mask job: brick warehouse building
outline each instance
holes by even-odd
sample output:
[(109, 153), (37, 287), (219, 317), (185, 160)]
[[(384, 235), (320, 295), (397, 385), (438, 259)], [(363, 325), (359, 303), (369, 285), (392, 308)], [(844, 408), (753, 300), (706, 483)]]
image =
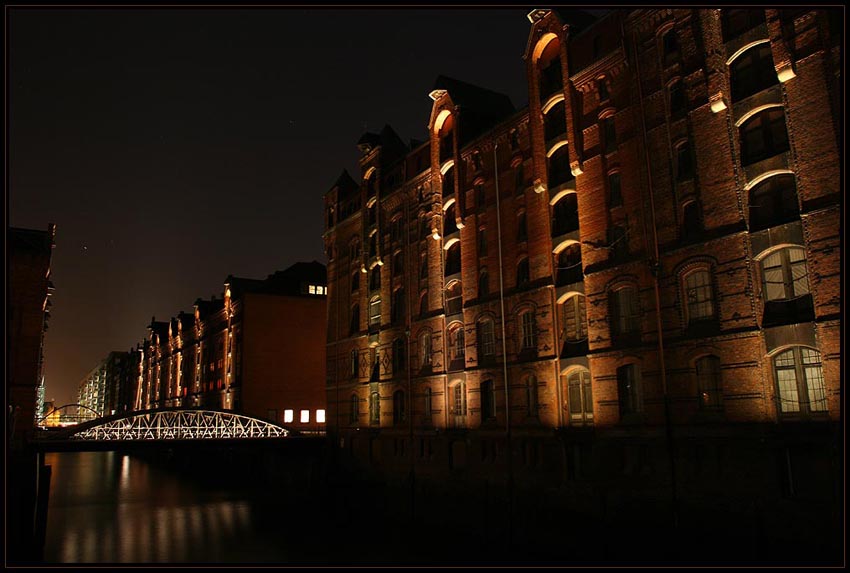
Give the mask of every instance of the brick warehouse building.
[(383, 471), (497, 481), (501, 478), (550, 488), (576, 512), (627, 515), (629, 499), (663, 500), (728, 517), (728, 511), (748, 511), (781, 539), (783, 527), (812, 514), (832, 516), (841, 494), (836, 476), (840, 403), (841, 49), (843, 26), (837, 14), (812, 9), (646, 9), (614, 12), (595, 22), (576, 11), (533, 10), (526, 51), (529, 106), (516, 111), (506, 96), (441, 76), (430, 94), (429, 141), (406, 146), (390, 128), (362, 136), (359, 183), (345, 171), (325, 196), (326, 250), (328, 257), (327, 391), (329, 431), (346, 459)]
[(229, 276), (225, 281), (223, 297), (196, 301), (193, 314), (182, 312), (168, 321), (151, 320), (148, 337), (136, 349), (129, 368), (136, 370), (132, 383), (135, 410), (182, 406), (232, 410), (296, 428), (307, 429), (324, 425), (325, 396), (321, 381), (325, 378), (324, 347), (321, 343), (326, 315), (326, 268), (314, 260), (310, 263), (299, 263), (260, 280)]

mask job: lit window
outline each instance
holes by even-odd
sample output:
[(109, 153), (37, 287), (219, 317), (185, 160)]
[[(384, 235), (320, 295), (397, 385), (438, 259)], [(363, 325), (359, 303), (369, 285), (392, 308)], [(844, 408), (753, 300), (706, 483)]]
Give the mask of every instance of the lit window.
[(293, 422), (294, 418), (294, 411), (291, 409), (286, 409), (284, 412), (284, 421), (285, 423), (289, 423)]
[(309, 423), (310, 419), (310, 411), (308, 410), (301, 410), (300, 413), (300, 422), (303, 423)]
[(575, 370), (569, 375), (567, 379), (570, 419), (570, 423), (576, 425), (591, 424), (593, 420), (593, 408), (592, 387), (590, 373), (586, 370)]
[(484, 320), (478, 323), (478, 334), (479, 356), (479, 360), (487, 357), (491, 358), (495, 356), (495, 348), (494, 325), (491, 320)]
[(638, 305), (636, 289), (629, 287), (616, 290), (610, 293), (611, 311), (611, 325), (612, 333), (615, 337), (639, 332), (640, 313)]
[(325, 423), (325, 409), (321, 409), (316, 411), (316, 422), (319, 423)]
[(685, 292), (687, 303), (687, 313), (688, 323), (714, 318), (713, 294), (711, 283), (711, 276), (708, 270), (702, 269), (689, 273), (685, 278)]
[(521, 314), (522, 336), (522, 350), (531, 350), (536, 349), (536, 324), (534, 312), (529, 311)]
[(314, 285), (309, 285), (309, 293), (312, 294), (316, 294), (316, 286)]
[(809, 293), (809, 288), (806, 264), (805, 250), (800, 247), (787, 247), (773, 253), (762, 261), (763, 284), (766, 301), (781, 300), (789, 300)]
[(821, 364), (821, 354), (816, 350), (800, 346), (795, 346), (777, 355), (774, 359), (774, 366), (776, 381), (778, 388), (779, 410), (781, 414), (804, 415), (827, 411), (826, 389)]

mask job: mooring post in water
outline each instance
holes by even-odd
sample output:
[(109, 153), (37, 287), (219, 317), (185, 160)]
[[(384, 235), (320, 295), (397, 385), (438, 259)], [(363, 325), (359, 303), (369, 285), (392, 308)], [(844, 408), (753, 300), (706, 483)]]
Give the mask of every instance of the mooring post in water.
[(46, 536), (48, 506), (52, 469), (50, 465), (45, 465), (44, 460), (44, 451), (37, 454), (38, 459), (37, 474), (37, 492), (35, 513), (34, 542), (33, 544), (36, 561), (43, 561)]

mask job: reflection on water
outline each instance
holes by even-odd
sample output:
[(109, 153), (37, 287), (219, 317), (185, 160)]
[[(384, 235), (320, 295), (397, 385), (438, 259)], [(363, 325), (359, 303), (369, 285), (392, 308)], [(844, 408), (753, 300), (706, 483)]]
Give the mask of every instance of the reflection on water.
[(198, 485), (187, 479), (160, 469), (142, 460), (114, 452), (47, 453), (46, 462), (52, 469), (45, 561), (55, 563), (237, 562), (288, 562), (288, 552), (281, 542), (282, 526), (268, 527), (269, 506), (240, 490)]

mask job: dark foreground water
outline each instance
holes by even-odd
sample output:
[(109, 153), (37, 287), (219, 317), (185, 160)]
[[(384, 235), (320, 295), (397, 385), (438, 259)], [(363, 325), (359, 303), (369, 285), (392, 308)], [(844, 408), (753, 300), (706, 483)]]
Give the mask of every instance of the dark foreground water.
[(272, 490), (261, 487), (246, 487), (245, 483), (213, 484), (191, 479), (141, 459), (115, 452), (47, 453), (46, 462), (52, 469), (47, 530), (44, 556), (47, 563), (200, 563), (269, 562), (286, 563), (309, 560), (310, 545), (303, 542), (314, 535), (307, 528), (315, 526), (313, 516), (298, 515), (305, 510), (301, 503), (297, 511)]

